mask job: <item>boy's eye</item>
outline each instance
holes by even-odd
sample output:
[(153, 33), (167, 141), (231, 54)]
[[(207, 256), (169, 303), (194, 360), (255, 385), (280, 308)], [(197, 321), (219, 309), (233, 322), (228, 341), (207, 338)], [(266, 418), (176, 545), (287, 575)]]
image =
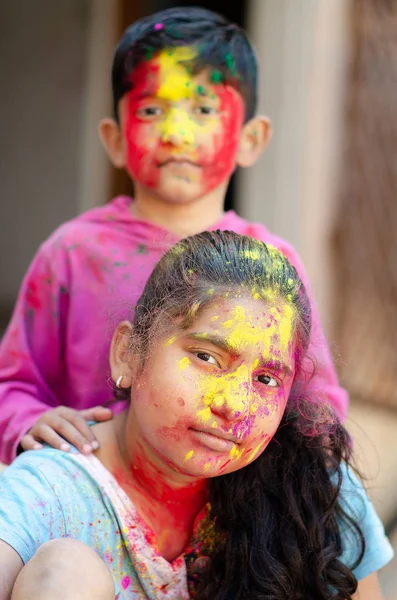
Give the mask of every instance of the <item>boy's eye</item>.
[(195, 353), (198, 358), (204, 362), (205, 362), (219, 366), (218, 363), (213, 356), (208, 353), (204, 352), (197, 352)]
[(269, 375), (259, 375), (254, 379), (265, 385), (271, 387), (278, 387), (279, 384), (277, 380)]
[(143, 118), (157, 117), (156, 116), (162, 115), (162, 110), (160, 107), (156, 106), (146, 106), (139, 109), (137, 115)]
[(216, 108), (208, 106), (198, 106), (197, 108), (196, 106), (195, 112), (200, 115), (213, 115), (218, 113), (216, 112), (218, 112)]

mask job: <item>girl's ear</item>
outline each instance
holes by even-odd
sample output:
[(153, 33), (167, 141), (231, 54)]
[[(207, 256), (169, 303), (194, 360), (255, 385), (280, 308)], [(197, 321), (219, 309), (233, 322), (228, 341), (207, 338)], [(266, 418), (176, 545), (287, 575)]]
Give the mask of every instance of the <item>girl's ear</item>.
[(241, 167), (250, 167), (257, 161), (266, 148), (270, 140), (272, 133), (271, 121), (266, 116), (259, 116), (252, 119), (245, 124), (241, 132), (239, 146), (237, 154), (237, 165)]
[(126, 163), (124, 139), (119, 125), (113, 118), (105, 118), (100, 121), (99, 126), (99, 135), (103, 145), (113, 165), (117, 168), (124, 168)]
[(110, 349), (110, 360), (111, 376), (114, 382), (120, 382), (119, 385), (122, 388), (128, 388), (132, 385), (135, 366), (136, 356), (132, 348), (133, 331), (131, 323), (127, 321), (122, 321), (118, 326), (113, 336)]

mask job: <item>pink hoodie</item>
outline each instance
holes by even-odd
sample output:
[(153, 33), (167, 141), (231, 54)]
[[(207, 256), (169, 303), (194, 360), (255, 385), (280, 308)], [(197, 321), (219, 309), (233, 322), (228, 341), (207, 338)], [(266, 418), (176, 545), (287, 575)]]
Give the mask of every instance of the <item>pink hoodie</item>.
[[(0, 461), (8, 463), (15, 457), (18, 444), (21, 438), (44, 412), (59, 405), (82, 409), (108, 402), (113, 395), (109, 380), (109, 365), (108, 356), (111, 337), (117, 323), (126, 318), (131, 318), (132, 311), (154, 266), (162, 255), (177, 239), (174, 235), (152, 224), (134, 218), (129, 209), (131, 198), (121, 196), (105, 206), (91, 210), (64, 224), (41, 246), (25, 277), (11, 321), (0, 347)], [(348, 401), (346, 391), (340, 387), (326, 341), (322, 332), (316, 308), (313, 306), (313, 323), (310, 354), (316, 361), (316, 394), (325, 395), (341, 417), (345, 416)], [(256, 238), (279, 248), (295, 266), (307, 288), (308, 281), (297, 253), (287, 242), (273, 235), (261, 224), (249, 224), (230, 210), (211, 229), (230, 230)]]

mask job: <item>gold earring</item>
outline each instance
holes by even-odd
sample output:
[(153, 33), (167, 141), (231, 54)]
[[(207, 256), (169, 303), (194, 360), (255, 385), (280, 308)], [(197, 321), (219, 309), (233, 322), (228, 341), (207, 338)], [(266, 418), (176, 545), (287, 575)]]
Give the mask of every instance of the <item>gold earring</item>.
[(120, 375), (117, 380), (116, 383), (116, 387), (119, 389), (121, 389), (121, 383), (124, 377), (123, 375)]

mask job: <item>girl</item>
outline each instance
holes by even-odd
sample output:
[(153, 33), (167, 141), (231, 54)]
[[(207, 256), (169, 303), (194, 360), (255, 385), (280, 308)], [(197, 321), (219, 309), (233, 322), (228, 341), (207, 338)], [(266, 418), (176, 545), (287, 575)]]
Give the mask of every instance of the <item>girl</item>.
[(375, 572), (390, 560), (392, 552), (381, 525), (360, 484), (346, 467), (351, 456), (348, 435), (329, 410), (304, 394), (310, 374), (301, 367), (309, 343), (311, 322), (310, 303), (296, 271), (278, 250), (248, 237), (220, 231), (200, 234), (180, 242), (163, 257), (152, 274), (136, 307), (133, 322), (119, 325), (112, 342), (110, 357), (112, 376), (120, 394), (131, 399), (130, 408), (111, 421), (93, 425), (101, 447), (92, 455), (60, 452), (50, 448), (22, 455), (0, 476), (0, 598), (18, 600), (23, 598), (102, 599), (197, 599), (351, 600), (358, 589), (360, 600), (381, 600)]

